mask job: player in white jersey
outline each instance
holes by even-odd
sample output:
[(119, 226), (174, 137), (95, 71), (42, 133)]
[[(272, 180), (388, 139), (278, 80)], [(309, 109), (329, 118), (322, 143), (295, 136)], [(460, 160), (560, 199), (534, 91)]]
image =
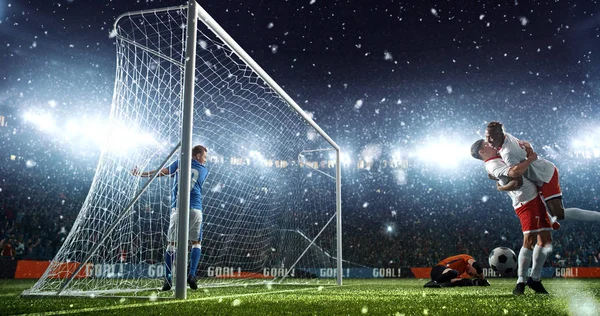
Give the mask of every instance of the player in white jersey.
[[(600, 212), (589, 211), (577, 208), (564, 208), (562, 201), (562, 192), (559, 181), (559, 175), (558, 170), (552, 162), (539, 157), (536, 161), (532, 162), (523, 176), (534, 182), (538, 186), (543, 197), (549, 213), (558, 220), (567, 219), (572, 219), (586, 221), (600, 221)], [(496, 122), (491, 122), (487, 125), (485, 136), (488, 143), (497, 150), (499, 154), (507, 165), (512, 166), (517, 164), (526, 159), (527, 153), (534, 151), (529, 143), (518, 139), (512, 135), (504, 132), (503, 124)], [(553, 222), (553, 227), (556, 229), (560, 226)]]
[[(518, 263), (518, 279), (513, 294), (522, 296), (526, 284), (537, 293), (548, 294), (541, 282), (541, 270), (546, 259), (552, 248), (551, 225), (549, 217), (546, 212), (544, 204), (538, 192), (538, 187), (530, 180), (522, 176), (531, 164), (538, 160), (536, 152), (530, 152), (522, 162), (510, 167), (506, 165), (493, 147), (481, 138), (471, 146), (471, 153), (474, 158), (483, 160), (488, 175), (499, 180), (499, 187), (510, 196), (516, 213), (521, 223), (523, 235), (523, 245), (519, 252)], [(531, 277), (525, 281), (526, 273), (533, 258), (533, 263)]]

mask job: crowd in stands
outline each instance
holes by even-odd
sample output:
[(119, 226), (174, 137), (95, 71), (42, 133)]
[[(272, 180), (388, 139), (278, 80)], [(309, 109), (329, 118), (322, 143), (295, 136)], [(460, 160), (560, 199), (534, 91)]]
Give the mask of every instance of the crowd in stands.
[[(344, 211), (343, 228), (344, 260), (364, 266), (385, 267), (414, 267), (431, 266), (442, 258), (458, 253), (469, 253), (484, 262), (492, 249), (499, 246), (505, 246), (517, 251), (521, 248), (522, 236), (518, 220), (506, 195), (495, 190), (493, 182), (485, 177), (482, 170), (475, 169), (470, 180), (434, 180), (437, 184), (433, 185), (420, 174), (407, 172), (409, 185), (399, 185), (393, 181), (374, 181), (372, 173), (394, 171), (390, 170), (361, 170), (354, 175), (360, 180), (348, 179), (343, 183), (344, 190), (343, 207)], [(13, 259), (51, 260), (65, 239), (87, 194), (94, 170), (80, 170), (70, 167), (67, 173), (58, 165), (47, 176), (15, 160), (3, 163), (0, 196), (0, 244), (3, 257)], [(553, 266), (600, 266), (600, 236), (595, 233), (598, 223), (563, 221), (561, 229), (553, 233), (553, 252), (546, 264)], [(563, 177), (566, 204), (580, 203), (579, 207), (592, 209), (596, 197), (591, 190), (571, 190), (572, 180), (567, 173)]]
[[(519, 221), (506, 194), (496, 190), (495, 183), (486, 176), (480, 162), (474, 161), (474, 169), (465, 174), (465, 178), (449, 179), (433, 175), (427, 179), (417, 173), (408, 176), (407, 185), (386, 187), (381, 181), (362, 181), (360, 188), (345, 186), (348, 191), (356, 190), (370, 193), (359, 198), (366, 199), (368, 194), (372, 195), (366, 208), (351, 199), (344, 200), (344, 259), (372, 266), (432, 266), (441, 259), (459, 253), (469, 253), (487, 264), (487, 258), (492, 249), (501, 246), (509, 247), (517, 253), (521, 247), (523, 238)], [(558, 267), (567, 266), (600, 266), (600, 237), (595, 232), (600, 223), (563, 220), (561, 228), (553, 233), (553, 251), (545, 264)], [(593, 172), (586, 173), (585, 180), (580, 179), (579, 169), (561, 172), (561, 184), (563, 188), (563, 200), (566, 207), (578, 207), (599, 212), (597, 201), (600, 196), (594, 188), (599, 182), (600, 175)], [(365, 171), (364, 179), (368, 178)]]
[[(320, 109), (314, 112), (326, 131), (337, 131), (330, 134), (341, 144), (356, 144), (359, 149), (371, 143), (419, 145), (415, 140), (424, 134), (439, 135), (441, 125), (459, 134), (447, 134), (448, 138), (466, 134), (470, 137), (474, 135), (473, 130), (483, 130), (485, 119), (493, 118), (503, 121), (510, 132), (523, 139), (531, 141), (541, 155), (551, 159), (559, 167), (565, 205), (598, 211), (600, 172), (598, 158), (582, 159), (579, 154), (565, 151), (570, 139), (564, 135), (581, 133), (587, 121), (591, 127), (600, 120), (593, 82), (582, 83), (574, 70), (570, 82), (552, 86), (539, 84), (545, 79), (533, 75), (527, 78), (515, 77), (515, 85), (500, 85), (482, 80), (490, 77), (480, 73), (476, 83), (454, 84), (451, 94), (445, 85), (420, 87), (418, 83), (404, 82), (392, 93), (382, 88), (371, 92), (378, 97), (365, 98), (363, 108), (351, 107), (357, 101), (352, 97), (331, 104), (336, 113), (345, 111), (348, 103), (351, 108), (343, 119), (336, 115), (329, 115)], [(508, 196), (496, 190), (493, 182), (487, 178), (480, 162), (469, 157), (460, 170), (439, 170), (436, 166), (408, 158), (408, 167), (402, 167), (402, 179), (397, 178), (398, 169), (357, 169), (358, 149), (351, 164), (343, 169), (343, 230), (344, 260), (365, 266), (427, 267), (450, 255), (467, 252), (485, 263), (491, 250), (501, 245), (519, 251), (523, 238), (519, 223)], [(18, 259), (37, 259), (50, 260), (56, 254), (71, 228), (91, 185), (95, 165), (94, 161), (64, 161), (68, 154), (28, 139), (38, 150), (21, 155), (40, 157), (36, 165), (28, 165), (24, 159), (11, 160), (3, 149), (1, 158), (0, 174), (0, 248), (4, 257)], [(553, 232), (553, 252), (545, 264), (553, 266), (600, 266), (600, 236), (597, 222), (579, 222), (564, 220), (560, 230)], [(545, 105), (549, 110), (531, 116), (531, 105)], [(22, 140), (2, 145), (16, 152)], [(365, 115), (371, 103), (377, 103), (375, 114)], [(547, 126), (550, 121), (554, 130), (541, 132), (539, 126)], [(27, 137), (23, 135), (13, 136), (7, 128), (3, 138)], [(552, 146), (542, 148), (544, 143)]]
[(50, 176), (41, 173), (34, 168), (26, 168), (23, 162), (8, 161), (0, 168), (2, 175), (0, 185), (0, 247), (3, 257), (14, 259), (48, 260), (53, 258), (65, 239), (74, 221), (87, 193), (89, 178), (83, 180), (78, 178), (77, 171), (69, 177), (65, 175), (64, 170), (57, 170), (62, 166), (57, 166), (49, 171)]

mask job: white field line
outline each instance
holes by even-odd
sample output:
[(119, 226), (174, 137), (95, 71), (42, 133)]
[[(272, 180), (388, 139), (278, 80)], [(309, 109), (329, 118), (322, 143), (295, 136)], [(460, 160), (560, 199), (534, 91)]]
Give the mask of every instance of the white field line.
[(310, 288), (286, 290), (262, 292), (253, 293), (237, 294), (220, 296), (196, 298), (183, 300), (167, 300), (161, 299), (153, 302), (137, 303), (132, 304), (111, 306), (76, 309), (52, 311), (48, 311), (41, 313), (19, 314), (22, 315), (59, 315), (76, 314), (88, 312), (95, 312), (113, 310), (125, 309), (129, 308), (150, 306), (157, 305), (161, 305), (178, 304), (190, 302), (236, 298), (256, 295), (271, 294), (294, 292), (313, 290), (319, 290), (319, 288), (326, 289), (324, 288), (338, 287), (335, 285), (327, 285), (325, 286), (319, 286), (318, 288), (310, 287)]

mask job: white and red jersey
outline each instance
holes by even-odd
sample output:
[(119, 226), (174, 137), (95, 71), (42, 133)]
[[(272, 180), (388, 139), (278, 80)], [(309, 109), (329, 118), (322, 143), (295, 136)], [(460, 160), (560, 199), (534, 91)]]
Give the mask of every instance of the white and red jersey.
[[(509, 166), (513, 166), (523, 161), (527, 158), (527, 154), (525, 150), (521, 145), (521, 141), (515, 137), (508, 133), (504, 133), (505, 139), (501, 147), (498, 151), (504, 162)], [(531, 163), (523, 176), (534, 182), (537, 186), (541, 187), (544, 183), (548, 183), (551, 179), (555, 170), (555, 165), (551, 162), (538, 156), (538, 159)]]
[[(512, 191), (506, 191), (512, 200), (513, 206), (515, 209), (532, 200), (538, 196), (538, 189), (537, 185), (525, 177), (523, 177), (523, 184), (519, 189)], [(510, 167), (498, 156), (498, 157), (491, 158), (485, 161), (485, 168), (488, 173), (499, 179), (501, 185), (508, 183), (508, 171)]]

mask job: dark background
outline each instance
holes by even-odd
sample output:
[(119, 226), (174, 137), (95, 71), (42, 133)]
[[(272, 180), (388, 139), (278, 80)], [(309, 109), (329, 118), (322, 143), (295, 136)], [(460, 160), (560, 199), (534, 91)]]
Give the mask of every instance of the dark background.
[[(492, 246), (508, 246), (518, 251), (522, 236), (508, 197), (496, 191), (480, 163), (469, 156), (470, 143), (481, 137), (487, 121), (500, 120), (513, 135), (532, 142), (539, 154), (555, 162), (560, 169), (565, 204), (597, 211), (600, 150), (599, 62), (600, 6), (590, 1), (293, 1), (198, 1), (201, 6), (289, 93), (342, 148), (352, 162), (344, 171), (345, 258), (365, 264), (429, 265), (447, 255), (465, 251), (484, 258)], [(101, 148), (84, 139), (68, 140), (61, 134), (51, 133), (25, 119), (29, 111), (43, 111), (63, 126), (67, 120), (80, 118), (108, 119), (114, 83), (115, 48), (109, 32), (116, 17), (125, 12), (183, 4), (179, 1), (28, 1), (0, 0), (0, 143), (0, 205), (4, 214), (4, 236), (13, 232), (30, 250), (38, 238), (41, 244), (51, 243), (39, 256), (51, 256), (70, 227), (90, 186)], [(600, 244), (596, 224), (565, 222), (561, 231), (555, 233), (555, 254), (551, 261), (552, 265), (565, 258), (571, 264), (597, 265)], [(356, 164), (362, 159), (384, 160), (398, 152), (409, 161), (406, 169), (398, 170), (379, 168), (359, 169)], [(22, 223), (19, 229), (9, 226), (18, 219)]]

